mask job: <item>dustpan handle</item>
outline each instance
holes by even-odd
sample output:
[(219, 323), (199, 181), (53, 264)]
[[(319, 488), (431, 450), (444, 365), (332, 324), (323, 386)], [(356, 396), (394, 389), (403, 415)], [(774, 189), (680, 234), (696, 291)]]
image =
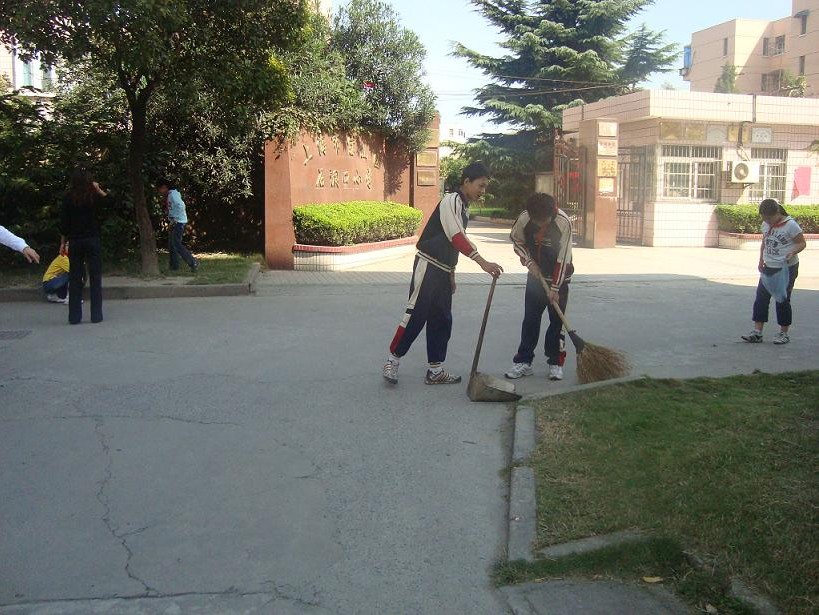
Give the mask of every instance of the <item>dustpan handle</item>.
[(497, 278), (493, 276), (483, 318), (475, 353), (471, 370), (471, 375), (477, 372), (478, 363), (482, 347), (483, 340), (493, 297), (497, 282)]

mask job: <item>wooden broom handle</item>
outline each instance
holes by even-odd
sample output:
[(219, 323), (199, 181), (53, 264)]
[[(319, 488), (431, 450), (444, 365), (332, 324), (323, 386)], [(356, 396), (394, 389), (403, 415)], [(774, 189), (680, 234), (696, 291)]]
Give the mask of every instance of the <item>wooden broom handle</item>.
[[(550, 303), (551, 307), (555, 310), (561, 320), (568, 331), (574, 331), (570, 324), (557, 303)], [(543, 286), (546, 291), (548, 296), (549, 287), (541, 272), (539, 268), (538, 268), (536, 276), (539, 280)]]

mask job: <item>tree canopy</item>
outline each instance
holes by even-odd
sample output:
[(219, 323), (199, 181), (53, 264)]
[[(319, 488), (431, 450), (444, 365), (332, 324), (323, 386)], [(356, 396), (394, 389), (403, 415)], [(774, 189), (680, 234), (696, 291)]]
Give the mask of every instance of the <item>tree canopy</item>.
[(171, 85), (182, 88), (199, 85), (216, 94), (213, 100), (233, 116), (251, 115), (275, 105), (288, 95), (286, 70), (276, 54), (301, 43), (306, 15), (305, 0), (238, 0), (234, 2), (213, 2), (209, 0), (165, 0), (158, 2), (111, 2), (107, 0), (0, 0), (0, 41), (18, 50), (22, 57), (37, 55), (46, 63), (83, 61), (110, 72), (127, 100), (131, 124), (128, 161), (131, 189), (139, 232), (143, 271), (157, 274), (155, 237), (146, 202), (144, 165), (146, 152), (148, 111), (155, 93)]
[(349, 4), (339, 10), (335, 18), (332, 47), (343, 56), (348, 78), (365, 92), (362, 125), (383, 131), (387, 137), (407, 141), (410, 150), (419, 150), (427, 143), (428, 127), (435, 113), (433, 92), (421, 79), (424, 73), (423, 63), (426, 52), (417, 35), (402, 26), (398, 15), (390, 5), (380, 0), (351, 0)]
[(476, 91), (475, 104), (464, 108), (464, 114), (486, 118), (489, 122), (511, 129), (515, 134), (501, 133), (486, 134), (460, 149), (472, 158), (480, 158), (489, 163), (498, 178), (506, 184), (504, 192), (515, 202), (532, 182), (534, 171), (549, 169), (554, 131), (561, 128), (562, 112), (565, 108), (632, 91), (652, 73), (669, 70), (677, 55), (674, 46), (664, 42), (662, 33), (651, 31), (644, 25), (629, 34), (627, 24), (652, 0), (472, 0), (472, 4), (501, 34), (504, 54), (497, 57), (480, 53), (458, 43), (453, 53), (484, 73), (490, 81)]

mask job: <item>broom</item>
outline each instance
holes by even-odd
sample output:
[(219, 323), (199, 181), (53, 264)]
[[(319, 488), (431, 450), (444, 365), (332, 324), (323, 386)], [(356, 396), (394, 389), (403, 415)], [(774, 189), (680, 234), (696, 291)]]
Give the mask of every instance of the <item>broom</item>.
[[(558, 315), (566, 329), (576, 351), (578, 380), (582, 384), (586, 384), (621, 377), (628, 375), (630, 368), (630, 363), (626, 355), (619, 351), (586, 342), (577, 333), (571, 326), (557, 303), (553, 303), (552, 307)], [(548, 285), (539, 270), (536, 275), (548, 293)]]

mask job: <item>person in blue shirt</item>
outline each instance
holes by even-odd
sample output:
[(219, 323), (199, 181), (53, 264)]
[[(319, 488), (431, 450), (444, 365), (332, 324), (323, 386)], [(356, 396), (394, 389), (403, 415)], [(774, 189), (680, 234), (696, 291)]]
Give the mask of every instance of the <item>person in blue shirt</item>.
[(180, 257), (190, 268), (195, 273), (198, 267), (198, 262), (182, 242), (185, 226), (188, 222), (185, 204), (180, 193), (168, 179), (161, 179), (157, 185), (157, 190), (163, 198), (170, 225), (168, 245), (170, 258), (170, 269), (174, 271), (178, 270)]

